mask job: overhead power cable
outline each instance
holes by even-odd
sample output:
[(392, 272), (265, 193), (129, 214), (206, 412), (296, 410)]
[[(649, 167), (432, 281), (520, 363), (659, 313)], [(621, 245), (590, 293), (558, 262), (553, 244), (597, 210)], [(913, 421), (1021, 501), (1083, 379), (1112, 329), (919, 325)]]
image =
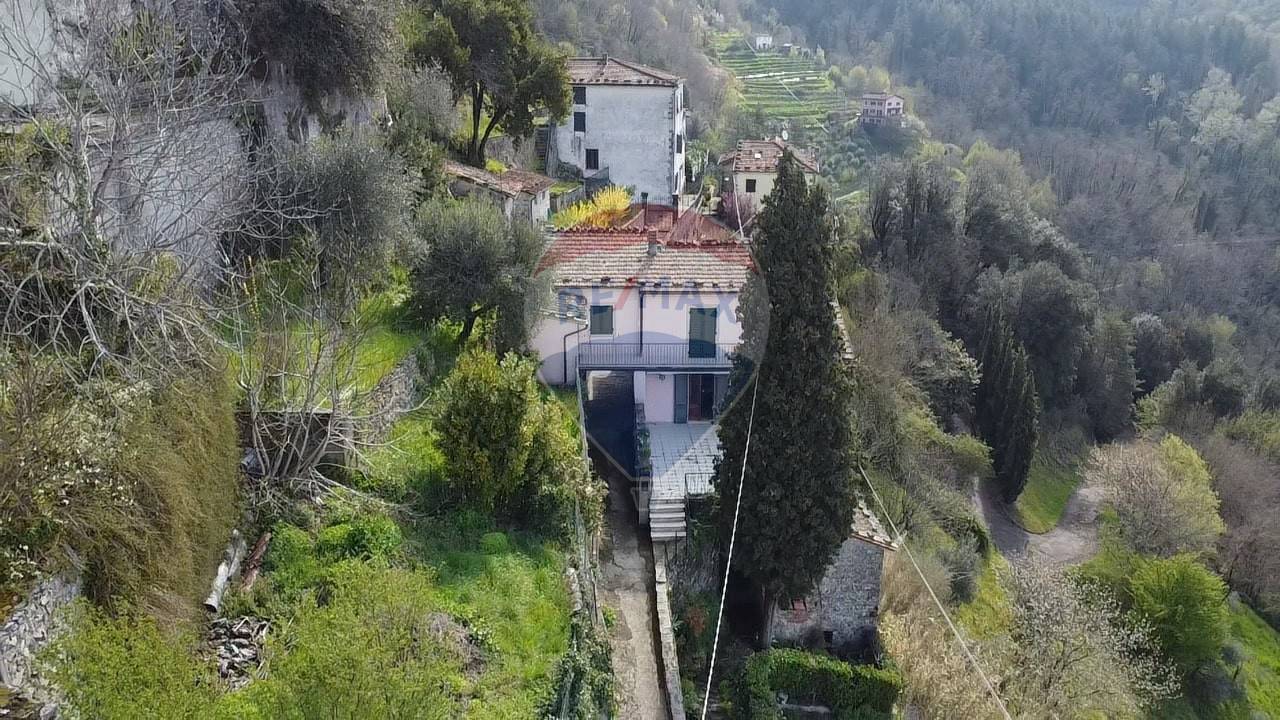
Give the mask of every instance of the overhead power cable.
[(948, 612), (928, 581), (894, 522), (874, 485), (859, 462), (859, 472), (870, 490), (884, 519), (888, 523), (899, 546), (906, 554), (909, 560), (947, 624), (959, 643), (969, 662), (985, 684), (987, 690), (997, 705), (1003, 717), (1007, 720), (1013, 719), (989, 677), (984, 671)]
[(753, 424), (759, 385), (758, 373), (753, 382), (753, 389), (741, 470), (733, 518), (730, 540), (726, 562), (712, 651), (710, 657), (704, 701), (700, 718), (705, 720), (711, 696), (711, 688), (720, 637), (727, 587), (734, 549), (746, 471), (752, 435)]

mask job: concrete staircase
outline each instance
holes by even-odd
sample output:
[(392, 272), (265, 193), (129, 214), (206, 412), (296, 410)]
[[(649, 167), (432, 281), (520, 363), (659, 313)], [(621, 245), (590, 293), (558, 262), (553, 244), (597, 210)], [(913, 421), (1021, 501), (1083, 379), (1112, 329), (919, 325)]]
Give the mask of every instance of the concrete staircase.
[(548, 162), (549, 140), (551, 129), (546, 125), (535, 127), (534, 136), (534, 151), (536, 159), (536, 169), (545, 174), (549, 174)]
[(650, 499), (649, 510), (649, 525), (652, 542), (672, 541), (686, 537), (687, 533), (685, 511), (685, 500), (676, 498), (660, 498), (654, 497)]

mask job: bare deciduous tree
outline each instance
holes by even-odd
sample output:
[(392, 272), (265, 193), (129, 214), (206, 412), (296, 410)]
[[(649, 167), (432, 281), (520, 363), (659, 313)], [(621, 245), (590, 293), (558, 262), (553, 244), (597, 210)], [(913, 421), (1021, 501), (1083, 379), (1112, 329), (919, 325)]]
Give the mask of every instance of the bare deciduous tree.
[(263, 171), (242, 153), (240, 120), (251, 106), (243, 90), (248, 64), (238, 48), (225, 44), (216, 23), (177, 17), (171, 7), (137, 8), (109, 0), (50, 3), (39, 0), (2, 0), (6, 20), (0, 33), (0, 102), (10, 143), (0, 162), (5, 184), (27, 188), (22, 202), (0, 205), (0, 324), (4, 344), (29, 352), (47, 352), (76, 373), (112, 370), (133, 376), (158, 372), (198, 358), (207, 339), (208, 287), (219, 260), (219, 238), (241, 224), (254, 174)]
[(1148, 440), (1106, 446), (1095, 451), (1087, 471), (1090, 481), (1098, 483), (1106, 490), (1108, 500), (1119, 516), (1119, 530), (1122, 537), (1135, 551), (1168, 557), (1179, 552), (1207, 553), (1212, 550), (1223, 530), (1223, 523), (1218, 514), (1218, 501), (1201, 460), (1198, 468), (1183, 467), (1180, 458), (1170, 457), (1184, 448), (1194, 454), (1193, 450), (1174, 436), (1169, 436), (1160, 446)]
[(1275, 508), (1280, 505), (1280, 487), (1276, 482), (1280, 469), (1247, 446), (1214, 435), (1201, 443), (1201, 451), (1213, 472), (1215, 487), (1222, 500), (1221, 511), (1227, 530), (1219, 544), (1218, 563), (1228, 583), (1249, 595), (1263, 607), (1273, 611), (1280, 607), (1280, 526), (1275, 521)]

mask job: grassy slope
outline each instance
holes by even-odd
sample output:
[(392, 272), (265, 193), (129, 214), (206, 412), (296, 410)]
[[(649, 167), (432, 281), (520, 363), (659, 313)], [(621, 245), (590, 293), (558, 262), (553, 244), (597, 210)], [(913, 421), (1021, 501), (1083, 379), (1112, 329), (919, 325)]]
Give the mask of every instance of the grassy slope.
[[(488, 519), (467, 512), (404, 525), (405, 536), (411, 539), (411, 559), (432, 569), (433, 580), (449, 603), (464, 613), (480, 617), (491, 633), (498, 656), (472, 686), (468, 718), (516, 718), (534, 716), (541, 691), (567, 647), (570, 606), (563, 580), (564, 556), (537, 537), (524, 535), (511, 539), (494, 534)], [(443, 455), (438, 451), (428, 409), (402, 417), (392, 428), (389, 442), (368, 457), (370, 473), (393, 485), (414, 488), (430, 494), (431, 486), (443, 481)], [(576, 395), (562, 398), (577, 416)], [(452, 365), (451, 357), (436, 365)]]
[(814, 61), (796, 56), (784, 56), (775, 52), (754, 53), (739, 33), (722, 33), (713, 37), (712, 44), (720, 64), (737, 76), (743, 99), (743, 108), (749, 111), (759, 110), (769, 117), (791, 120), (803, 124), (814, 124), (823, 120), (829, 112), (845, 108), (847, 103), (820, 67)]
[(1007, 561), (997, 553), (993, 553), (984, 563), (976, 583), (976, 591), (972, 600), (959, 606), (955, 612), (956, 622), (975, 638), (980, 639), (994, 638), (1008, 631), (1011, 620), (1009, 604), (1006, 592), (1001, 585), (999, 575), (1001, 569), (1007, 565)]
[[(570, 606), (563, 580), (564, 562), (562, 555), (536, 537), (522, 536), (503, 542), (500, 536), (484, 533), (492, 530), (486, 518), (466, 514), (427, 520), (404, 528), (412, 543), (411, 557), (433, 569), (435, 582), (449, 603), (482, 619), (489, 628), (498, 657), (475, 683), (468, 717), (516, 718), (533, 716), (540, 692), (567, 646)], [(370, 471), (399, 484), (425, 491), (443, 480), (443, 456), (437, 447), (428, 409), (402, 417), (391, 429), (390, 442), (369, 456)], [(423, 334), (412, 333), (406, 349), (404, 333), (389, 326), (374, 344), (386, 355), (407, 355)], [(441, 371), (452, 365), (455, 357), (436, 357), (435, 367)], [(561, 398), (577, 418), (576, 393)], [(397, 363), (388, 360), (382, 364), (388, 370)]]
[(1239, 668), (1239, 683), (1244, 689), (1244, 697), (1226, 701), (1211, 707), (1202, 707), (1182, 697), (1153, 710), (1151, 717), (1163, 720), (1254, 720), (1260, 718), (1280, 718), (1280, 634), (1251, 609), (1242, 603), (1232, 603), (1229, 619), (1230, 625), (1229, 641), (1242, 648), (1244, 659)]
[(1245, 660), (1242, 664), (1240, 676), (1246, 689), (1249, 703), (1254, 709), (1264, 712), (1270, 717), (1280, 717), (1280, 634), (1252, 610), (1243, 604), (1232, 608), (1230, 620), (1232, 637), (1244, 650)]
[(1068, 500), (1081, 481), (1076, 463), (1064, 462), (1048, 457), (1044, 452), (1038, 452), (1032, 464), (1027, 484), (1022, 493), (1014, 504), (1012, 518), (1023, 528), (1034, 533), (1043, 533), (1053, 529), (1060, 519)]
[[(537, 704), (567, 646), (570, 602), (562, 579), (565, 565), (562, 554), (539, 538), (526, 535), (510, 538), (495, 533), (489, 519), (473, 514), (462, 514), (411, 520), (397, 518), (407, 542), (404, 561), (427, 579), (453, 613), (476, 618), (489, 633), (494, 651), (479, 676), (462, 682), (456, 677), (441, 681), (457, 684), (458, 692), (468, 697), (466, 718), (524, 718), (537, 716)], [(443, 457), (438, 449), (429, 408), (402, 417), (392, 426), (387, 443), (368, 453), (360, 489), (396, 499), (411, 491), (427, 493), (443, 479)], [(393, 306), (384, 310), (383, 323), (367, 334), (360, 347), (361, 386), (371, 387), (431, 333), (414, 330), (400, 322)], [(440, 352), (440, 342), (430, 342), (436, 350), (435, 369), (444, 371), (453, 364), (452, 348)], [(576, 395), (562, 398), (577, 417)]]

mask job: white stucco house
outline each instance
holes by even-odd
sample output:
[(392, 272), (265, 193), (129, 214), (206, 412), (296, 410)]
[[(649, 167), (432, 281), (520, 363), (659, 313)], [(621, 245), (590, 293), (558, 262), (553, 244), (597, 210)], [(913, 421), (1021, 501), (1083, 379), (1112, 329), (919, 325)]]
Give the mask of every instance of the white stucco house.
[(742, 328), (738, 310), (739, 294), (755, 268), (747, 248), (730, 229), (695, 211), (678, 213), (668, 206), (633, 206), (631, 216), (613, 228), (570, 230), (557, 233), (550, 242), (539, 271), (549, 273), (554, 295), (535, 329), (531, 346), (541, 357), (540, 376), (549, 384), (566, 385), (601, 374), (629, 378), (645, 456), (638, 459), (632, 487), (642, 521), (649, 522), (654, 541), (675, 539), (684, 535), (684, 501), (688, 495), (709, 492), (715, 459), (719, 451), (714, 421), (725, 400), (732, 354), (742, 338)]
[(902, 124), (905, 113), (905, 100), (902, 96), (892, 93), (876, 92), (864, 94), (861, 99), (862, 104), (860, 122), (867, 125), (873, 125)]
[(684, 167), (686, 151), (686, 109), (684, 103), (684, 79), (664, 71), (611, 57), (575, 57), (567, 60), (567, 70), (572, 89), (572, 108), (567, 118), (550, 135), (549, 170), (559, 163), (574, 167), (589, 183), (593, 179), (633, 188), (636, 199), (644, 192), (657, 202), (683, 193), (685, 180)]
[(789, 149), (803, 169), (806, 181), (813, 182), (818, 175), (820, 168), (815, 152), (809, 149), (793, 146), (778, 138), (766, 140), (741, 140), (734, 150), (720, 157), (720, 166), (728, 181), (725, 185), (732, 190), (723, 194), (725, 202), (734, 202), (736, 198), (743, 198), (753, 210), (758, 210), (763, 200), (772, 190), (776, 181), (778, 167), (784, 152)]
[(534, 223), (541, 223), (548, 220), (551, 210), (550, 189), (555, 182), (552, 178), (533, 172), (513, 169), (497, 174), (447, 159), (443, 168), (448, 180), (449, 189), (455, 196), (465, 195), (487, 199), (499, 207), (508, 219)]
[(769, 34), (756, 34), (753, 39), (753, 43), (755, 50), (760, 51), (768, 50), (773, 48), (774, 44), (773, 36)]

